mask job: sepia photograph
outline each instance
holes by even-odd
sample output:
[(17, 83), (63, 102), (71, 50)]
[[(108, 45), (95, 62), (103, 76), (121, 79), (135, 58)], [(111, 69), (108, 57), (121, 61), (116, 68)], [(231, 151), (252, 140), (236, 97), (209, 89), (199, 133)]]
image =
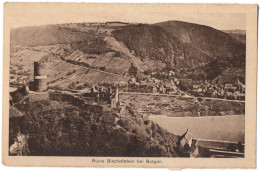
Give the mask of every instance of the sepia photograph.
[[(127, 9), (127, 5), (113, 4), (101, 6), (101, 4), (71, 4), (71, 9), (69, 4), (49, 3), (7, 3), (11, 11), (17, 8), (31, 10), (34, 18), (43, 12), (37, 12), (41, 5), (47, 9), (42, 21), (32, 19), (25, 22), (13, 22), (8, 31), (8, 57), (6, 70), (7, 78), (6, 116), (8, 124), (6, 138), (8, 146), (7, 157), (73, 157), (74, 159), (88, 157), (92, 164), (106, 163), (119, 164), (138, 164), (136, 158), (152, 167), (164, 163), (162, 159), (181, 159), (200, 158), (245, 159), (247, 146), (252, 146), (244, 137), (255, 137), (255, 133), (246, 131), (246, 117), (255, 117), (256, 113), (246, 113), (247, 98), (256, 98), (248, 95), (249, 78), (256, 80), (256, 75), (249, 75), (247, 66), (248, 56), (249, 30), (247, 12), (242, 10), (228, 11), (225, 5), (224, 11), (193, 12), (200, 8), (195, 8), (189, 12), (189, 6), (180, 8), (173, 12), (170, 7), (175, 8), (174, 4), (158, 6), (160, 10), (153, 10), (154, 5), (135, 4)], [(67, 8), (62, 12), (70, 14), (73, 20), (62, 18), (46, 19), (53, 13), (52, 9), (60, 5)], [(113, 5), (115, 12), (105, 11)], [(89, 16), (80, 16), (84, 9)], [(12, 19), (19, 15), (19, 11), (13, 13)], [(78, 12), (71, 10), (81, 6)], [(243, 8), (234, 4), (234, 9)], [(249, 58), (256, 61), (256, 55)], [(119, 15), (124, 9), (126, 14)], [(256, 16), (257, 10), (252, 10)], [(185, 13), (179, 10), (186, 9)]]

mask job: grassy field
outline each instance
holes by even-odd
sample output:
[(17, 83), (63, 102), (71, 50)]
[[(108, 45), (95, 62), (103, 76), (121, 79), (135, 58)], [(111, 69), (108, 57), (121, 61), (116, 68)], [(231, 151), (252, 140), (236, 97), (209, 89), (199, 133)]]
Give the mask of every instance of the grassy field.
[(27, 82), (32, 79), (33, 79), (33, 65), (34, 61), (37, 61), (41, 59), (45, 56), (49, 54), (48, 53), (42, 52), (38, 52), (30, 50), (25, 49), (21, 49), (13, 53), (11, 53), (10, 62), (10, 83), (16, 83), (23, 84)]

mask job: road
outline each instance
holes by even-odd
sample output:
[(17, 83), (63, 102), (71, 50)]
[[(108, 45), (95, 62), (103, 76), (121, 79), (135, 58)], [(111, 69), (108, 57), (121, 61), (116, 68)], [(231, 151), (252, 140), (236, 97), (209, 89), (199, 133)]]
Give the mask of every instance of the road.
[[(148, 93), (132, 92), (119, 92), (119, 94), (123, 94), (138, 95), (144, 95), (159, 96), (173, 97), (186, 98), (196, 98), (195, 96), (191, 96), (185, 95), (187, 96), (176, 95), (162, 94)], [(218, 98), (204, 97), (200, 97), (198, 98), (213, 100), (227, 101), (234, 102), (240, 102), (244, 103), (246, 101), (238, 100), (234, 100), (224, 99)]]

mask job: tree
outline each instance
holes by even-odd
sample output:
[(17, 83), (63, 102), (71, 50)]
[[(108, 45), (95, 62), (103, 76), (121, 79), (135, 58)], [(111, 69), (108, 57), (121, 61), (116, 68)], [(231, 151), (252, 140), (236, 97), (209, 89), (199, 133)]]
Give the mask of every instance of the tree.
[(131, 66), (128, 70), (129, 75), (132, 76), (136, 77), (138, 71), (137, 67), (136, 67), (133, 65), (131, 65)]
[(105, 66), (103, 66), (99, 68), (100, 70), (105, 71)]
[(12, 99), (13, 97), (13, 102), (16, 103), (22, 101), (24, 97), (22, 94), (23, 93), (17, 92), (13, 95)]
[(121, 57), (121, 52), (117, 51), (116, 51), (114, 55), (114, 57)]

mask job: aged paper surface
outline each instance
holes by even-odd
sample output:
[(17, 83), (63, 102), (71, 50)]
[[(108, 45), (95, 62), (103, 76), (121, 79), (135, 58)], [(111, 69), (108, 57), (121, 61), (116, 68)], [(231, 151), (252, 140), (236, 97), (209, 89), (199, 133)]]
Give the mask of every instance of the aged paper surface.
[(257, 5), (179, 4), (99, 4), (77, 3), (5, 3), (4, 10), (3, 129), (3, 164), (10, 166), (38, 166), (117, 167), (188, 168), (256, 168), (256, 80), (257, 56)]

